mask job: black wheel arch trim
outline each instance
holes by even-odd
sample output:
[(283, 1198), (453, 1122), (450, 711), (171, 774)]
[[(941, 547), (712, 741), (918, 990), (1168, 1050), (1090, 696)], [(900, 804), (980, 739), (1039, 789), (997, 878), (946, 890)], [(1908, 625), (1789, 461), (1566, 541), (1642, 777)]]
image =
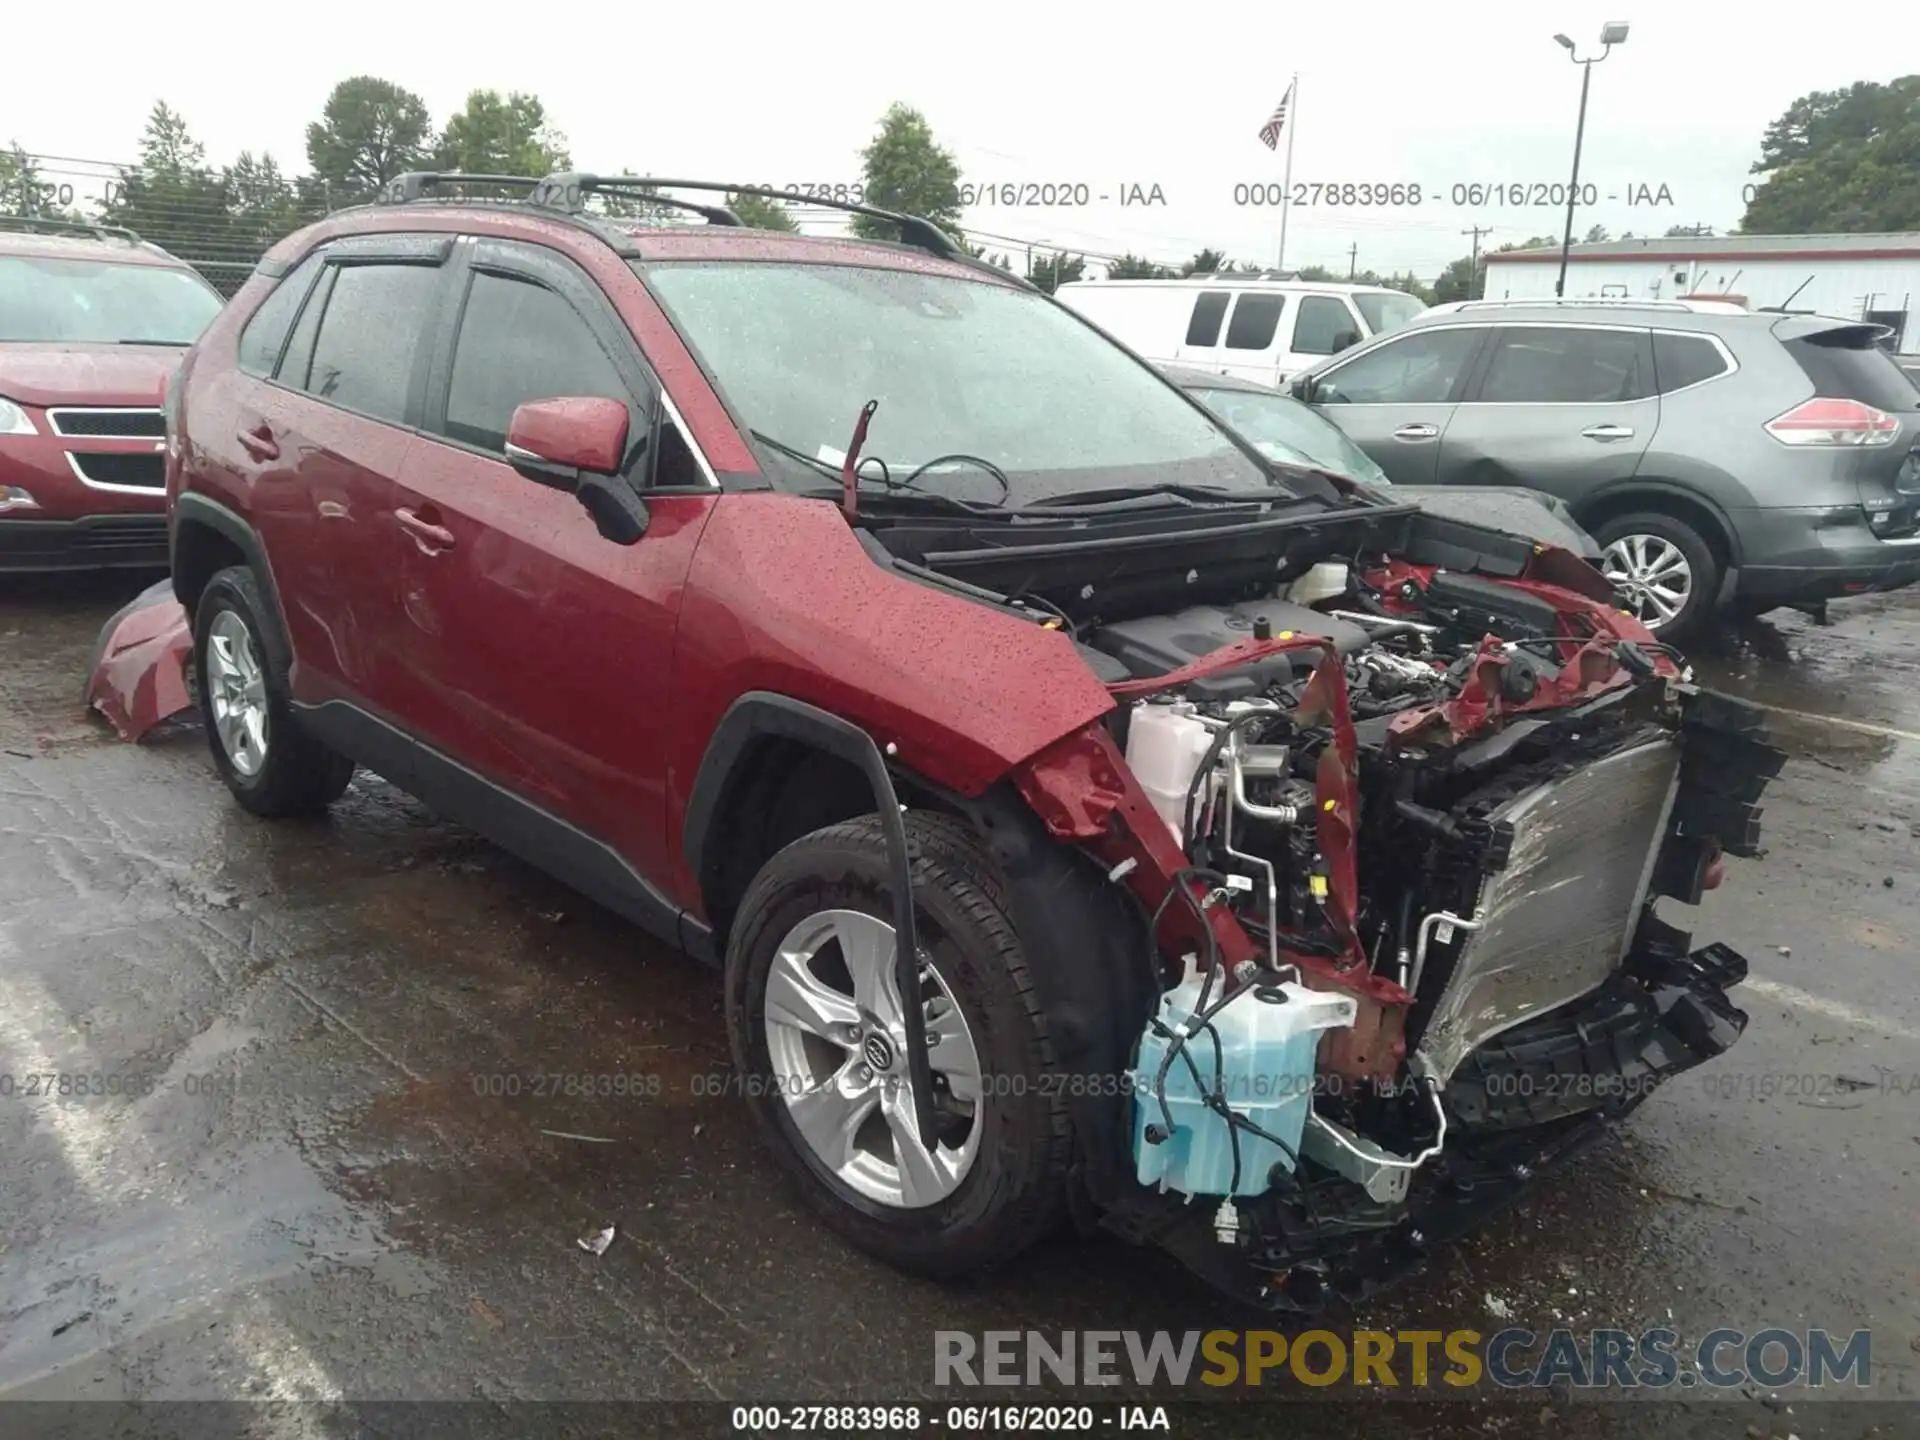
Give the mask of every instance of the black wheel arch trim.
[(222, 536), (240, 551), (247, 565), (257, 574), (281, 644), (288, 645), (289, 637), (274, 575), (261, 537), (246, 519), (231, 508), (195, 491), (182, 491), (174, 500), (168, 522), (168, 537), (174, 595), (190, 612), (199, 597), (185, 595), (178, 561), (181, 531), (188, 526), (201, 526)]
[[(861, 769), (871, 790), (888, 849), (896, 941), (896, 982), (903, 998), (918, 993), (918, 952), (911, 884), (911, 853), (895, 786), (880, 747), (864, 729), (829, 711), (774, 691), (749, 691), (736, 698), (713, 731), (691, 790), (683, 833), (684, 854), (695, 876), (705, 876), (708, 854), (725, 840), (715, 831), (744, 757), (756, 742), (770, 738), (799, 739)], [(935, 1134), (931, 1076), (921, 1007), (908, 1002), (902, 1007), (917, 1128), (929, 1146)]]
[(1614, 508), (1621, 501), (1631, 502), (1643, 499), (1656, 506), (1662, 498), (1673, 498), (1696, 506), (1712, 515), (1728, 547), (1728, 569), (1739, 568), (1743, 559), (1740, 537), (1725, 507), (1694, 487), (1656, 477), (1636, 476), (1629, 479), (1616, 482), (1585, 497), (1573, 507), (1584, 528), (1593, 529), (1587, 522), (1599, 507)]

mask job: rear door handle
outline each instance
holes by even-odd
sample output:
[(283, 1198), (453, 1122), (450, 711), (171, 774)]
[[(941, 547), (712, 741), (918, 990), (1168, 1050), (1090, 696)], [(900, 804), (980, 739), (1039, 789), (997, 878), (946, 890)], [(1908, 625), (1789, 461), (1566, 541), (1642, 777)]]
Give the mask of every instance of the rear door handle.
[(411, 536), (423, 554), (433, 554), (452, 548), (455, 543), (455, 536), (450, 530), (426, 520), (411, 509), (399, 508), (394, 511), (395, 522)]
[(269, 461), (279, 459), (280, 449), (269, 425), (263, 421), (249, 429), (239, 431), (236, 436), (238, 442), (255, 461)]
[(1411, 423), (1402, 426), (1393, 432), (1393, 439), (1405, 441), (1413, 441), (1433, 439), (1439, 435), (1439, 427), (1429, 423)]
[(1598, 424), (1587, 428), (1581, 432), (1584, 437), (1604, 442), (1627, 439), (1631, 439), (1634, 434), (1633, 428), (1614, 424)]

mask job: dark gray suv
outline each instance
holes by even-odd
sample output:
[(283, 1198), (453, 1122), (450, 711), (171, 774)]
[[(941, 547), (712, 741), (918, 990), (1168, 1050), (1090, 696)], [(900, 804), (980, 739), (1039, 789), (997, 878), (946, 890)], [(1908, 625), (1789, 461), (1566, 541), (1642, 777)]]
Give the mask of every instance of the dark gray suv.
[(1605, 567), (1645, 624), (1682, 639), (1718, 610), (1755, 614), (1786, 605), (1814, 608), (1829, 598), (1894, 588), (1920, 578), (1920, 387), (1876, 345), (1881, 327), (1817, 316), (1742, 312), (1690, 302), (1488, 302), (1437, 306), (1405, 327), (1328, 360), (1294, 381), (1293, 391), (1339, 424), (1399, 485), (1522, 485), (1560, 496), (1605, 549)]

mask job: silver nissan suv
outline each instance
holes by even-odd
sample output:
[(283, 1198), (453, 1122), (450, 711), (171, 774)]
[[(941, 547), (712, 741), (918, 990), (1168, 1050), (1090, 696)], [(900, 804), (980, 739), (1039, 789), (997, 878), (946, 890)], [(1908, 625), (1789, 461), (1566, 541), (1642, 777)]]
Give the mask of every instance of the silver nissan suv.
[(1293, 381), (1293, 392), (1340, 425), (1399, 485), (1517, 485), (1559, 495), (1599, 542), (1627, 607), (1668, 640), (1684, 640), (1717, 611), (1754, 615), (1787, 605), (1819, 613), (1828, 599), (1896, 588), (1920, 578), (1920, 387), (1880, 347), (1881, 327), (1843, 319), (1761, 312), (1702, 302), (1480, 301), (1435, 307), (1400, 329), (1329, 359)]

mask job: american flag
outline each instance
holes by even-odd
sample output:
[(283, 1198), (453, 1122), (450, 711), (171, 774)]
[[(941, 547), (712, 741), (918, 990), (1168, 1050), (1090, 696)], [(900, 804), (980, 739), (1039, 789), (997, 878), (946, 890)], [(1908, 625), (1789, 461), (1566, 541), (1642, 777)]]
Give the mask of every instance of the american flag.
[(1294, 86), (1290, 84), (1289, 88), (1276, 107), (1268, 121), (1259, 132), (1259, 137), (1270, 150), (1276, 149), (1285, 124), (1287, 113), (1293, 94)]

